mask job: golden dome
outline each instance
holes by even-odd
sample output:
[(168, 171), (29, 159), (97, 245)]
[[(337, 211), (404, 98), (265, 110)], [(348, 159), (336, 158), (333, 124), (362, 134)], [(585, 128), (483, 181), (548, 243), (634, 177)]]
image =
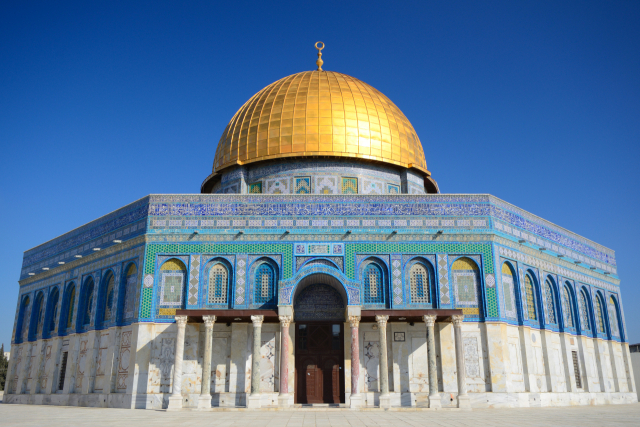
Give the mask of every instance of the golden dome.
[(429, 175), (421, 142), (411, 124), (397, 106), (388, 98), (370, 85), (348, 75), (329, 71), (308, 71), (291, 75), (273, 83), (256, 94), (241, 107), (228, 124), (218, 144), (213, 167), (213, 174), (233, 165), (242, 165), (259, 161), (289, 157), (311, 157), (315, 156), (359, 158), (388, 163), (403, 167), (417, 169), (425, 175)]

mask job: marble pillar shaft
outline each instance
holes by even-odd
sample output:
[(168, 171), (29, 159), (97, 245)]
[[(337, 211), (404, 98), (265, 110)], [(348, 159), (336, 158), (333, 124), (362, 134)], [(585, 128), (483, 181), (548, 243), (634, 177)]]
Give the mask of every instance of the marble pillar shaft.
[(250, 316), (253, 323), (253, 343), (252, 360), (251, 383), (251, 394), (260, 394), (260, 387), (261, 375), (260, 370), (261, 348), (261, 329), (264, 316)]
[(433, 315), (429, 316), (425, 315), (423, 318), (426, 324), (427, 336), (428, 365), (429, 383), (429, 393), (430, 397), (436, 397), (439, 395), (438, 390), (437, 365), (436, 355), (435, 334), (435, 324), (436, 316)]
[(359, 367), (360, 363), (359, 358), (359, 319), (352, 315), (349, 319), (351, 328), (351, 396), (359, 395)]
[(201, 388), (201, 395), (205, 396), (210, 394), (211, 384), (211, 372), (212, 350), (212, 340), (214, 324), (216, 320), (216, 316), (203, 316), (203, 319), (205, 327), (205, 341), (203, 362), (203, 366)]
[(389, 315), (376, 315), (376, 320), (379, 329), (380, 355), (380, 391), (382, 395), (389, 395), (389, 386), (387, 342), (386, 328)]
[(289, 328), (291, 320), (291, 316), (280, 316), (281, 326), (281, 335), (280, 368), (280, 379), (279, 394), (282, 395), (288, 394), (289, 358), (290, 345), (289, 334)]
[(184, 346), (186, 325), (187, 321), (187, 316), (176, 316), (175, 318), (178, 329), (176, 339), (175, 346), (174, 367), (173, 384), (171, 396), (181, 396), (182, 376)]
[(458, 396), (467, 396), (466, 383), (466, 376), (464, 358), (464, 354), (462, 336), (462, 331), (461, 329), (464, 316), (462, 315), (453, 315), (454, 332), (455, 346), (456, 360), (457, 376)]

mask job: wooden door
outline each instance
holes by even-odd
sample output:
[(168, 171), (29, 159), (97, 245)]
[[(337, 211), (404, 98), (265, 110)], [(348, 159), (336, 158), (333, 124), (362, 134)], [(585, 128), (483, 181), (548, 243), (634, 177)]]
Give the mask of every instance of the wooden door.
[(308, 323), (296, 324), (296, 380), (295, 403), (339, 403), (344, 402), (344, 378), (342, 365), (344, 357), (342, 324), (334, 323)]

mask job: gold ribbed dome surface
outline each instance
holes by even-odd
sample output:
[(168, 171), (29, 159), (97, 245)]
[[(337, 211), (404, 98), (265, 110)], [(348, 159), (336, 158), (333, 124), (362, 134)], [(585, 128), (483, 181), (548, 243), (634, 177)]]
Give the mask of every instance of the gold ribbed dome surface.
[(287, 157), (319, 156), (360, 158), (416, 168), (428, 174), (423, 148), (414, 128), (397, 106), (383, 94), (366, 83), (347, 75), (329, 71), (308, 71), (291, 75), (275, 82), (258, 92), (243, 105), (228, 124), (217, 146), (213, 169), (214, 173), (233, 165)]

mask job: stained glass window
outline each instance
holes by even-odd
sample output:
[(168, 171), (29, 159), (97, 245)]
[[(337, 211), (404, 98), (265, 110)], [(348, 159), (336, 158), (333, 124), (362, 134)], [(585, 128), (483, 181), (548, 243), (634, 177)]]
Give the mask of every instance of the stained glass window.
[(619, 337), (619, 331), (617, 311), (615, 301), (611, 295), (608, 302), (608, 307), (610, 326), (612, 336)]
[(566, 284), (563, 288), (562, 305), (563, 309), (565, 326), (568, 327), (574, 327), (573, 314), (573, 306), (570, 292)]
[(208, 300), (209, 304), (223, 304), (227, 303), (228, 289), (228, 273), (226, 267), (221, 264), (216, 264), (211, 269), (209, 275), (209, 295)]
[(591, 330), (591, 326), (588, 311), (588, 299), (583, 289), (580, 293), (580, 319), (581, 325), (583, 330), (589, 331)]
[(597, 294), (596, 296), (596, 317), (597, 331), (600, 333), (605, 333), (604, 314), (601, 299)]
[(268, 263), (262, 263), (257, 269), (255, 274), (254, 293), (254, 303), (260, 304), (271, 303), (274, 297), (275, 274), (273, 269)]
[(380, 267), (373, 263), (369, 263), (364, 271), (364, 284), (365, 304), (385, 304), (382, 274)]
[(258, 194), (262, 193), (262, 184), (261, 182), (257, 182), (249, 185), (249, 189), (248, 193), (251, 194)]
[(528, 316), (530, 320), (537, 320), (537, 316), (535, 296), (534, 287), (531, 277), (527, 274), (524, 281), (525, 282), (525, 286), (526, 300)]
[(549, 323), (553, 324), (557, 324), (554, 295), (552, 284), (548, 279), (545, 282), (545, 294), (546, 304), (548, 319)]
[(311, 178), (309, 177), (297, 177), (295, 178), (295, 182), (294, 193), (297, 194), (311, 194)]
[(424, 265), (417, 263), (412, 266), (410, 272), (410, 283), (411, 303), (430, 303), (430, 281), (428, 271)]

